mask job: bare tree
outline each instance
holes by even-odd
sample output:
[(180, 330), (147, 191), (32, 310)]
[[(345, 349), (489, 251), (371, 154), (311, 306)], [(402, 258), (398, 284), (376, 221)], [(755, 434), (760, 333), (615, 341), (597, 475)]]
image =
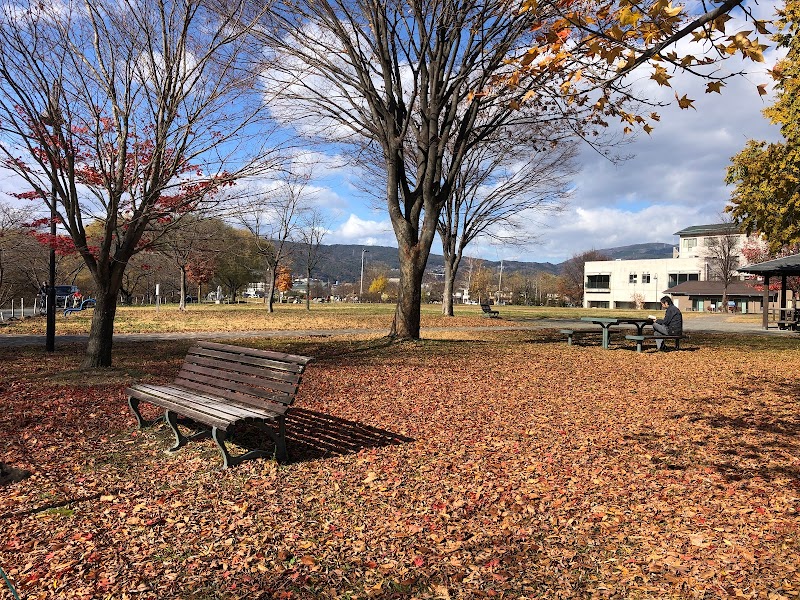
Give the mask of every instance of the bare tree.
[(0, 203), (0, 306), (4, 305), (14, 294), (19, 283), (19, 279), (12, 270), (19, 262), (19, 257), (14, 250), (18, 247), (22, 235), (23, 211), (16, 209), (4, 203)]
[(453, 316), (453, 296), (455, 279), (465, 248), (477, 238), (484, 237), (504, 244), (527, 245), (534, 241), (530, 236), (530, 221), (545, 212), (560, 209), (568, 193), (569, 178), (575, 171), (576, 144), (565, 141), (539, 151), (536, 145), (538, 136), (530, 136), (500, 130), (465, 157), (461, 171), (456, 178), (452, 192), (445, 202), (439, 218), (438, 231), (442, 242), (445, 276), (442, 309), (444, 315)]
[[(4, 4), (0, 18), (0, 151), (5, 158), (1, 164), (23, 178), (31, 186), (30, 199), (54, 213), (83, 259), (95, 282), (97, 302), (83, 368), (110, 366), (116, 305), (126, 266), (133, 255), (158, 243), (157, 235), (184, 215), (213, 200), (218, 190), (241, 176), (269, 166), (265, 106), (252, 66), (257, 59), (241, 3), (218, 3), (212, 10), (204, 0), (149, 2), (142, 0), (92, 0), (51, 4), (25, 1)], [(102, 229), (97, 244), (90, 244), (86, 227), (97, 222)]]
[(317, 267), (321, 258), (321, 244), (328, 231), (327, 223), (324, 215), (318, 207), (311, 207), (305, 211), (301, 219), (298, 236), (302, 246), (302, 261), (305, 268), (306, 278), (306, 309), (310, 311), (311, 283), (312, 271)]
[(218, 222), (192, 215), (182, 218), (178, 227), (172, 227), (161, 239), (159, 245), (159, 252), (168, 258), (178, 268), (180, 293), (179, 310), (185, 310), (187, 291), (187, 274), (194, 257), (205, 252), (219, 252)]
[[(625, 131), (647, 120), (634, 112), (637, 104), (626, 76), (647, 61), (667, 61), (698, 75), (697, 65), (707, 65), (705, 58), (671, 52), (675, 43), (701, 28), (699, 39), (714, 41), (713, 30), (723, 36), (726, 14), (743, 0), (729, 0), (699, 15), (659, 0), (645, 7), (597, 3), (568, 7), (561, 2), (524, 2), (518, 6), (503, 0), (443, 0), (435, 2), (368, 0), (328, 0), (300, 1), (278, 0), (270, 14), (277, 26), (266, 26), (261, 36), (282, 60), (268, 73), (276, 100), (276, 113), (302, 133), (339, 144), (351, 144), (357, 157), (365, 152), (378, 154), (384, 169), (385, 203), (398, 242), (401, 276), (399, 299), (389, 336), (400, 338), (419, 338), (421, 283), (442, 208), (450, 197), (470, 151), (500, 129), (558, 122), (586, 140), (608, 127), (610, 120), (623, 119)], [(738, 52), (759, 61), (762, 46), (743, 33), (716, 47), (721, 56)], [(671, 76), (659, 62), (652, 77), (664, 86)], [(692, 101), (684, 96), (677, 103), (687, 109)], [(716, 90), (723, 82), (713, 81)]]
[(283, 171), (280, 179), (267, 189), (251, 190), (239, 198), (236, 214), (239, 221), (248, 229), (255, 239), (259, 253), (265, 262), (268, 288), (265, 296), (268, 312), (274, 312), (273, 304), (279, 268), (289, 259), (291, 252), (291, 244), (297, 237), (301, 218), (306, 207), (306, 190), (310, 177), (310, 172), (295, 172), (290, 168)]
[(582, 307), (583, 302), (585, 282), (584, 277), (585, 263), (591, 261), (600, 261), (611, 260), (608, 256), (596, 250), (592, 250), (577, 254), (564, 263), (559, 279), (558, 291), (563, 296), (567, 298), (573, 303)]
[[(534, 43), (533, 27), (544, 15), (514, 10), (505, 1), (449, 0), (438, 3), (327, 0), (276, 5), (275, 17), (282, 35), (263, 35), (266, 40), (284, 60), (267, 74), (273, 81), (277, 107), (300, 131), (339, 143), (352, 143), (357, 153), (377, 153), (383, 167), (386, 205), (398, 243), (400, 263), (399, 297), (390, 335), (399, 338), (419, 338), (421, 283), (442, 208), (454, 192), (466, 158), (474, 148), (503, 128), (530, 127), (552, 120), (562, 120), (577, 129), (583, 126), (576, 113), (579, 107), (556, 101), (537, 103), (536, 110), (510, 110), (510, 105), (520, 106), (534, 83), (496, 89), (497, 77), (509, 73), (508, 57)], [(479, 93), (494, 88), (498, 93)]]
[(728, 289), (731, 283), (738, 279), (737, 269), (740, 265), (740, 261), (742, 248), (740, 235), (734, 234), (719, 235), (706, 238), (706, 245), (704, 253), (709, 269), (710, 279), (721, 281), (723, 285), (722, 302), (723, 310), (728, 311)]

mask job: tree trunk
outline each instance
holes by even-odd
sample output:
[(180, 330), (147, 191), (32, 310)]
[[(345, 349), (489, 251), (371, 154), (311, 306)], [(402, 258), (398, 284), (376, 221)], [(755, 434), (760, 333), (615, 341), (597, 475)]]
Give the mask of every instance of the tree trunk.
[(267, 305), (267, 310), (269, 314), (274, 312), (273, 302), (274, 304), (274, 299), (275, 287), (277, 275), (277, 268), (273, 268), (271, 271), (271, 277), (269, 283), (269, 288), (265, 298)]
[(444, 263), (444, 287), (442, 303), (442, 315), (454, 317), (453, 296), (455, 275), (454, 266), (451, 261), (451, 259), (446, 257)]
[(112, 351), (114, 324), (117, 305), (116, 298), (118, 291), (117, 287), (98, 290), (89, 337), (88, 347), (85, 356), (81, 365), (81, 369), (90, 369), (102, 367), (110, 367), (112, 363)]
[(186, 270), (185, 266), (180, 266), (180, 292), (179, 311), (185, 311), (186, 307), (185, 301), (187, 293), (187, 281)]
[(306, 310), (310, 310), (310, 286), (311, 270), (307, 268), (306, 275), (307, 275), (306, 282)]
[(415, 340), (420, 338), (421, 298), (421, 285), (427, 260), (427, 253), (421, 253), (419, 247), (415, 246), (411, 249), (400, 249), (401, 256), (400, 265), (400, 280), (397, 306), (389, 336), (396, 339), (411, 339)]

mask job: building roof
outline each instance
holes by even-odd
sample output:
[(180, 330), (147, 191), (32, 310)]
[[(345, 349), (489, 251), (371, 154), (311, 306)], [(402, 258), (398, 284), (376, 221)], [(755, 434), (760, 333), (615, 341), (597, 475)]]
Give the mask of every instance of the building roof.
[[(710, 280), (704, 281), (688, 281), (668, 289), (665, 293), (675, 296), (722, 296), (724, 285), (722, 281)], [(763, 291), (757, 290), (745, 281), (735, 281), (728, 284), (727, 296), (731, 297), (763, 297)], [(770, 296), (775, 296), (778, 292), (770, 292)]]
[(742, 233), (738, 224), (734, 223), (721, 223), (717, 224), (701, 225), (688, 227), (673, 234), (681, 237), (713, 235), (733, 235)]
[(766, 262), (753, 264), (742, 267), (737, 267), (738, 271), (747, 273), (775, 275), (800, 275), (800, 254), (797, 254), (771, 260)]

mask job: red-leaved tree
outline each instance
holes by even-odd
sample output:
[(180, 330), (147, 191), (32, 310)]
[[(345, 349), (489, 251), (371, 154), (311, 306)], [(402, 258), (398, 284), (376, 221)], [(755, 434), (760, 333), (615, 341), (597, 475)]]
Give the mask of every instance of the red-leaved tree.
[[(269, 165), (265, 108), (251, 67), (261, 59), (248, 38), (248, 19), (259, 18), (235, 2), (215, 5), (199, 0), (148, 2), (141, 0), (98, 0), (90, 2), (42, 3), (37, 2), (5, 3), (0, 16), (0, 149), (2, 164), (29, 183), (32, 206), (55, 211), (62, 234), (68, 236), (93, 277), (97, 301), (83, 368), (110, 366), (117, 300), (126, 266), (137, 252), (156, 248), (163, 235), (186, 215), (215, 201), (220, 188)], [(95, 239), (86, 231), (89, 226), (99, 228)]]

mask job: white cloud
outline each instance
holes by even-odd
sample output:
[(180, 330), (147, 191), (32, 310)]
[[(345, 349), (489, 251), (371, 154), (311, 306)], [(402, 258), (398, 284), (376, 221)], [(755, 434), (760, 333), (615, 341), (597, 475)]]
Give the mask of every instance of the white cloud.
[[(750, 71), (749, 76), (730, 79), (722, 94), (706, 94), (704, 80), (677, 72), (670, 82), (674, 88), (659, 87), (654, 81), (643, 79), (639, 84), (644, 96), (655, 101), (672, 102), (669, 106), (657, 110), (662, 117), (651, 135), (641, 134), (630, 143), (620, 148), (620, 153), (631, 157), (616, 165), (588, 149), (582, 152), (580, 172), (575, 179), (575, 191), (569, 208), (563, 213), (545, 219), (543, 244), (530, 252), (529, 260), (558, 262), (583, 251), (639, 243), (656, 242), (675, 243), (674, 232), (691, 225), (719, 222), (731, 192), (724, 182), (726, 169), (731, 157), (743, 148), (747, 139), (777, 139), (778, 131), (760, 113), (772, 101), (759, 96), (756, 86), (771, 80), (765, 70), (775, 62), (776, 56), (773, 50), (763, 64), (732, 62), (725, 68), (734, 72), (741, 67)], [(694, 100), (695, 109), (681, 110), (674, 103), (675, 91)]]
[(352, 213), (348, 219), (337, 228), (331, 231), (324, 241), (328, 244), (354, 244), (370, 246), (396, 246), (396, 240), (388, 217), (383, 221), (365, 220)]

